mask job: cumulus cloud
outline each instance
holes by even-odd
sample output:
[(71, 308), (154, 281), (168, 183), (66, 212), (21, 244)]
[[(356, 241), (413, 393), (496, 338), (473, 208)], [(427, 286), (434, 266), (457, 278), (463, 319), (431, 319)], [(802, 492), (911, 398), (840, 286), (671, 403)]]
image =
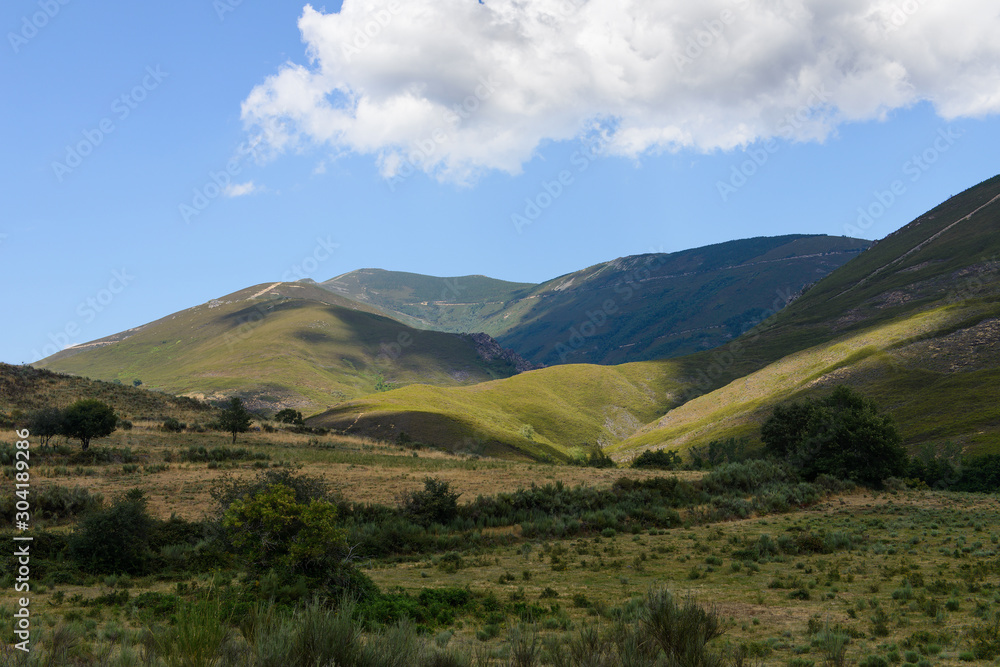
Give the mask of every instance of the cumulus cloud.
[(242, 105), (242, 120), (272, 154), (316, 144), (373, 156), (386, 178), (418, 168), (442, 180), (468, 182), (489, 168), (516, 174), (542, 143), (598, 134), (605, 153), (633, 157), (664, 150), (725, 150), (775, 136), (798, 141), (824, 140), (840, 123), (885, 117), (889, 111), (927, 100), (944, 119), (997, 113), (1000, 106), (1000, 8), (992, 0), (541, 0), (345, 0), (339, 13), (323, 13), (306, 4), (298, 23), (306, 48), (306, 63), (287, 63), (252, 90)]
[(239, 184), (235, 183), (228, 184), (223, 191), (224, 196), (230, 198), (234, 198), (252, 194), (258, 191), (259, 189), (252, 180), (248, 182)]

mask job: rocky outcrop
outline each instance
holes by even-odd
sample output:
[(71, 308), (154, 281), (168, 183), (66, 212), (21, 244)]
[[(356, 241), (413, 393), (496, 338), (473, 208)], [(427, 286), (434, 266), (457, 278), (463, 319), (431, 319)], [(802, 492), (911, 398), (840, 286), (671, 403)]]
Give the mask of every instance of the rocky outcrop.
[(509, 363), (514, 366), (518, 373), (541, 368), (545, 366), (532, 364), (514, 351), (504, 348), (493, 338), (485, 333), (462, 334), (468, 337), (475, 343), (477, 353), (484, 361), (489, 362), (498, 358)]

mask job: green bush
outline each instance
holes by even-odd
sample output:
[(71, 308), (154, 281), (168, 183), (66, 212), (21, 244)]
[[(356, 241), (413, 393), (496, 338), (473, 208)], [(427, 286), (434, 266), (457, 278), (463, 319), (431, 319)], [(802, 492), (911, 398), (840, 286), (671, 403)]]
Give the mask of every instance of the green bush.
[(689, 597), (679, 604), (670, 592), (662, 588), (648, 592), (640, 618), (640, 622), (646, 634), (658, 644), (666, 656), (668, 664), (689, 667), (707, 667), (719, 664), (718, 658), (707, 651), (706, 643), (725, 632), (716, 610), (706, 610)]
[(779, 405), (761, 427), (761, 437), (768, 453), (791, 462), (808, 479), (813, 480), (823, 473), (880, 488), (883, 480), (904, 475), (909, 462), (900, 436), (891, 418), (880, 413), (874, 402), (845, 386), (840, 386), (827, 398)]
[(405, 515), (420, 525), (427, 526), (433, 524), (448, 525), (454, 520), (458, 513), (457, 500), (460, 494), (451, 491), (448, 482), (429, 477), (424, 479), (424, 489), (420, 491), (414, 491), (405, 496), (402, 509)]
[(650, 468), (670, 470), (679, 469), (682, 464), (682, 460), (678, 454), (671, 450), (648, 450), (643, 452), (631, 462), (631, 468)]
[(181, 432), (187, 426), (173, 417), (169, 417), (163, 421), (161, 425), (161, 430), (168, 432), (177, 433)]
[(143, 574), (150, 555), (149, 543), (154, 521), (147, 512), (146, 498), (141, 490), (133, 489), (115, 501), (109, 508), (93, 512), (83, 518), (71, 536), (69, 543), (69, 550), (72, 557), (82, 569), (94, 574)]

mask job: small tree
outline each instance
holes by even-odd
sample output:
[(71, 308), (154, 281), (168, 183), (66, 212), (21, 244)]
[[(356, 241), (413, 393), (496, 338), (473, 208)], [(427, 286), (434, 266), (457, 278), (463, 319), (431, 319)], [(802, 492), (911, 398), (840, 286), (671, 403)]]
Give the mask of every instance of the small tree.
[(237, 438), (237, 434), (246, 432), (249, 430), (252, 419), (252, 415), (246, 409), (242, 401), (239, 397), (232, 397), (226, 404), (219, 419), (222, 430), (232, 433), (233, 443), (235, 443)]
[(52, 407), (46, 407), (29, 413), (27, 423), (31, 434), (40, 438), (43, 449), (48, 447), (52, 437), (61, 433), (63, 424), (63, 414), (58, 408)]
[(286, 408), (281, 410), (274, 416), (274, 420), (281, 423), (296, 425), (304, 425), (304, 420), (301, 412), (290, 408)]
[(905, 474), (908, 461), (900, 436), (891, 418), (880, 413), (874, 402), (845, 386), (840, 386), (827, 398), (817, 401), (807, 401), (778, 407), (762, 427), (761, 436), (768, 453), (787, 459), (810, 480), (823, 473), (877, 487), (884, 479)]
[(60, 432), (67, 437), (80, 439), (83, 451), (88, 449), (91, 439), (95, 437), (106, 437), (116, 430), (118, 418), (110, 406), (96, 399), (82, 399), (69, 406), (62, 414), (63, 417)]
[(412, 520), (425, 526), (435, 524), (448, 525), (458, 514), (457, 499), (461, 493), (451, 492), (449, 482), (427, 477), (424, 481), (425, 487), (423, 491), (412, 491), (403, 498), (403, 510)]
[(153, 526), (153, 520), (148, 513), (145, 495), (140, 489), (132, 489), (118, 499), (108, 508), (90, 513), (79, 523), (69, 540), (70, 555), (83, 570), (96, 574), (142, 574), (145, 570), (149, 553), (150, 536)]

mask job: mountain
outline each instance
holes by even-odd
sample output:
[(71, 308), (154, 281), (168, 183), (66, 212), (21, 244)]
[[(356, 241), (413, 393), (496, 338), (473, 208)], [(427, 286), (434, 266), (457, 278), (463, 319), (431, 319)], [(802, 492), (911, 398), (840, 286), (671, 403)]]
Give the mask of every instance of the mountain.
[(610, 367), (578, 364), (552, 367), (473, 387), (439, 388), (409, 387), (344, 403), (312, 419), (314, 423), (385, 436), (405, 430), (410, 437), (452, 448), (471, 446), (497, 452), (512, 448), (526, 456), (573, 456), (596, 444), (624, 460), (647, 448), (683, 449), (722, 437), (755, 435), (762, 420), (782, 401), (820, 394), (839, 383), (849, 384), (876, 399), (897, 421), (910, 448), (952, 440), (972, 451), (999, 451), (1000, 406), (995, 389), (1000, 378), (1000, 188), (998, 176), (952, 198), (839, 267), (762, 325), (716, 348), (680, 357)]
[[(897, 420), (905, 442), (913, 447), (950, 441), (977, 453), (1000, 452), (1000, 405), (995, 388), (1000, 380), (1000, 177), (994, 177), (952, 198), (877, 243), (872, 249), (833, 273), (743, 341), (742, 348), (718, 381), (702, 376), (704, 394), (682, 404), (612, 448), (626, 457), (646, 448), (683, 447), (717, 438), (754, 434), (777, 402), (822, 394), (838, 383), (850, 384), (876, 399)], [(728, 359), (725, 346), (715, 354)], [(703, 357), (706, 370), (713, 363)]]
[(139, 378), (150, 388), (208, 399), (237, 394), (244, 397), (253, 408), (269, 410), (291, 407), (310, 413), (351, 398), (414, 382), (448, 385), (472, 384), (514, 374), (529, 364), (500, 348), (491, 338), (414, 329), (379, 313), (376, 309), (339, 296), (313, 285), (298, 283), (275, 283), (254, 286), (112, 336), (64, 350), (35, 364), (52, 370), (127, 383)]
[(484, 331), (535, 364), (586, 363), (611, 364), (676, 356), (718, 346), (745, 331), (778, 301), (782, 306), (809, 286), (869, 247), (869, 241), (841, 237), (789, 235), (738, 240), (674, 253), (654, 253), (615, 259), (538, 284), (512, 283), (479, 276), (442, 278), (373, 269), (356, 270), (322, 283), (326, 289), (377, 308), (392, 317), (418, 327), (446, 331)]

